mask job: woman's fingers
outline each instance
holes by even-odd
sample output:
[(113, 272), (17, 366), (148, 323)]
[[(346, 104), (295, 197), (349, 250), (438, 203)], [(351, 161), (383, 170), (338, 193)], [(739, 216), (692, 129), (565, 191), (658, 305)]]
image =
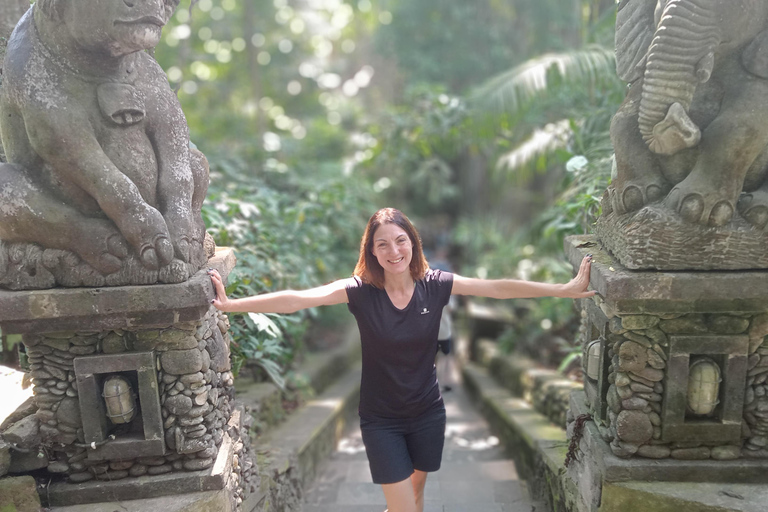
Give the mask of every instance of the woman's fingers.
[(227, 300), (225, 288), (221, 277), (217, 270), (210, 268), (207, 272), (211, 279), (212, 283), (214, 287), (214, 297), (211, 301), (212, 304), (218, 308)]

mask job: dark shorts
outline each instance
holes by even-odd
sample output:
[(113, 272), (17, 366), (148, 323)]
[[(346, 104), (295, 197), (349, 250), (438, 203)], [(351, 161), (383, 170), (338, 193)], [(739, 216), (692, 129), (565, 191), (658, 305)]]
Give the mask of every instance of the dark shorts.
[(451, 350), (451, 338), (448, 338), (444, 340), (438, 340), (438, 351), (442, 351), (445, 356), (449, 354)]
[(429, 472), (437, 471), (440, 467), (445, 436), (446, 414), (444, 405), (441, 403), (416, 418), (361, 419), (362, 438), (365, 446), (373, 481), (377, 484), (389, 484), (399, 482), (410, 477), (414, 470)]

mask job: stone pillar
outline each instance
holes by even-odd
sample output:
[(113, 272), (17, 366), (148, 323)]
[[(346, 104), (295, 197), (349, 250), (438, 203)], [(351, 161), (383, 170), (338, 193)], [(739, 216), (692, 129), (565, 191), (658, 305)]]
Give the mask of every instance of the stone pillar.
[(630, 270), (615, 260), (594, 235), (568, 237), (565, 250), (572, 264), (577, 265), (586, 253), (593, 253), (591, 285), (598, 293), (594, 298), (581, 300), (584, 394), (573, 395), (571, 421), (582, 412), (590, 414), (596, 428), (584, 430), (590, 455), (602, 460), (603, 467), (590, 469), (606, 479), (699, 481), (768, 482), (768, 385), (768, 271), (662, 271)]
[[(10, 427), (5, 439), (13, 443), (12, 455), (19, 470), (45, 468), (55, 482), (46, 493), (51, 505), (68, 505), (102, 500), (106, 487), (114, 499), (130, 499), (221, 488), (233, 482), (233, 510), (243, 500), (252, 470), (247, 432), (240, 434), (248, 416), (234, 402), (233, 376), (230, 370), (228, 318), (210, 305), (213, 289), (205, 270), (183, 283), (168, 285), (66, 289), (14, 292), (0, 291), (0, 325), (5, 333), (22, 333), (34, 386), (36, 411)], [(222, 249), (208, 263), (226, 276), (236, 263), (232, 250)], [(165, 477), (155, 485), (132, 483), (135, 476)], [(76, 492), (72, 483), (81, 483)]]

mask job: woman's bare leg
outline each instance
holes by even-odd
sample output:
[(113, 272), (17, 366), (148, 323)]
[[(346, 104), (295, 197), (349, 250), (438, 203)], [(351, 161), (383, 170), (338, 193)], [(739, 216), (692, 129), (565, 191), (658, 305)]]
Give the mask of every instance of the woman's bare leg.
[(415, 497), (415, 484), (412, 483), (411, 477), (399, 482), (391, 484), (382, 484), (382, 488), (384, 493), (388, 508), (388, 512), (421, 512), (422, 509), (417, 508)]
[(424, 502), (424, 491), (428, 473), (419, 470), (415, 470), (411, 476), (411, 480), (416, 506), (416, 512), (423, 512)]

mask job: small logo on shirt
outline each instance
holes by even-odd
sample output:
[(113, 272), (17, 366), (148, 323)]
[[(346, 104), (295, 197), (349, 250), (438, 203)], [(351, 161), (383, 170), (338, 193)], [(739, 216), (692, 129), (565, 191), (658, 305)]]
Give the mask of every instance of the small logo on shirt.
[(419, 313), (422, 315), (429, 314), (430, 312), (426, 307)]

